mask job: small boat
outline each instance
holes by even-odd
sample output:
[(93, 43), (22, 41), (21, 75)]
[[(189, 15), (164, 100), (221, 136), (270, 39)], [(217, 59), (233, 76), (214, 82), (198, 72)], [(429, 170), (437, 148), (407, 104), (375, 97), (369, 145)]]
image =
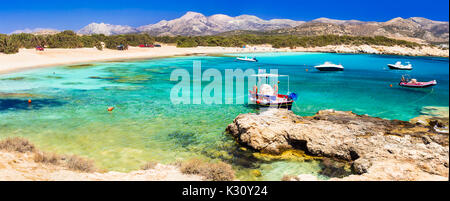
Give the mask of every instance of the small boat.
[(398, 84), (403, 87), (418, 88), (424, 88), (433, 86), (437, 85), (437, 81), (435, 80), (430, 81), (426, 82), (418, 82), (414, 79), (411, 79), (411, 81), (402, 81)]
[(250, 58), (246, 56), (247, 57), (237, 57), (236, 60), (242, 61), (253, 62), (257, 62), (258, 61), (255, 57), (251, 58)]
[(388, 64), (388, 66), (390, 69), (403, 70), (411, 70), (413, 69), (411, 64), (408, 62), (407, 61), (407, 65), (403, 65), (400, 61), (398, 61), (394, 64)]
[(314, 66), (317, 70), (322, 71), (343, 71), (344, 69), (344, 67), (343, 66), (339, 64), (339, 65), (331, 63), (332, 62), (325, 62), (325, 63), (320, 65)]
[[(249, 97), (251, 102), (259, 106), (263, 107), (286, 108), (289, 110), (291, 110), (294, 101), (297, 100), (297, 94), (288, 92), (288, 95), (280, 94), (278, 92), (278, 85), (273, 85), (273, 88), (268, 82), (268, 77), (288, 77), (287, 75), (269, 74), (257, 74), (251, 76), (256, 76), (259, 80), (264, 79), (267, 81), (263, 84), (260, 84), (257, 86), (253, 86), (253, 90), (249, 90)], [(256, 82), (260, 83), (260, 81)]]

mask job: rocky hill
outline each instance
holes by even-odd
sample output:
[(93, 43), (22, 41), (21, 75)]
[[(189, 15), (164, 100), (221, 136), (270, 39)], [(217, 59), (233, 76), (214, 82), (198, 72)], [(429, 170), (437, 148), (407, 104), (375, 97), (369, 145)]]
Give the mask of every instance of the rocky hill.
[(234, 17), (222, 14), (218, 14), (210, 16), (206, 16), (200, 13), (192, 12), (188, 12), (180, 18), (169, 20), (163, 20), (155, 24), (151, 24), (137, 27), (99, 23), (91, 23), (77, 32), (83, 34), (101, 34), (110, 35), (132, 33), (147, 33), (157, 36), (171, 36), (182, 35), (186, 36), (213, 35), (219, 34), (224, 35), (230, 35), (246, 33), (257, 34), (313, 36), (330, 34), (335, 35), (368, 36), (382, 36), (422, 43), (431, 43), (435, 44), (448, 43), (449, 39), (449, 22), (435, 21), (420, 17), (413, 17), (405, 19), (398, 17), (385, 22), (364, 21), (354, 20), (340, 20), (325, 18), (319, 18), (308, 22), (285, 19), (278, 19), (264, 20), (255, 16), (249, 15), (242, 15)]
[(115, 25), (108, 24), (102, 23), (91, 23), (78, 31), (79, 34), (87, 34), (85, 35), (94, 34), (114, 35), (121, 34), (135, 33), (138, 32), (135, 28), (129, 26)]
[(154, 24), (138, 27), (137, 30), (155, 35), (211, 35), (234, 30), (252, 30), (256, 31), (267, 30), (271, 30), (296, 26), (302, 24), (304, 21), (296, 21), (285, 19), (280, 19), (264, 20), (252, 15), (243, 15), (235, 17), (231, 17), (223, 14), (218, 14), (207, 17), (200, 13), (192, 12), (188, 12), (180, 18), (168, 21), (164, 20)]
[(375, 36), (379, 35), (399, 39), (403, 39), (416, 42), (441, 43), (449, 42), (449, 23), (447, 22), (433, 21), (428, 19), (416, 17), (406, 19), (400, 18), (395, 18), (386, 22), (365, 22), (353, 20), (335, 20), (324, 18), (320, 18), (300, 25), (296, 27), (282, 29), (270, 31), (269, 34), (296, 35), (305, 36), (324, 35), (328, 34), (337, 35), (368, 36)]

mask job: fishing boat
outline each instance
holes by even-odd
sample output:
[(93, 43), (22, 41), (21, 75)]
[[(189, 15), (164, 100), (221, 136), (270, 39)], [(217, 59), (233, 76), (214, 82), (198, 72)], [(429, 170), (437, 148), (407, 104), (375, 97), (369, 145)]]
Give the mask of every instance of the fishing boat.
[(430, 81), (426, 82), (419, 82), (415, 79), (409, 79), (409, 77), (402, 76), (402, 78), (400, 82), (399, 81), (399, 85), (403, 87), (418, 88), (424, 88), (433, 86), (437, 85), (437, 81), (435, 80)]
[(236, 60), (241, 61), (253, 62), (257, 62), (258, 61), (255, 57), (251, 58), (246, 56), (247, 57), (237, 57)]
[(390, 69), (401, 70), (411, 70), (413, 69), (411, 64), (409, 62), (405, 62), (407, 63), (407, 65), (403, 65), (400, 61), (398, 61), (394, 64), (388, 64), (388, 66)]
[[(288, 92), (287, 94), (288, 95), (278, 93), (278, 84), (274, 84), (272, 87), (269, 83), (269, 78), (288, 77), (288, 91), (289, 91), (289, 75), (267, 74), (263, 73), (259, 74), (251, 75), (257, 77), (258, 85), (253, 86), (253, 90), (249, 90), (249, 97), (251, 102), (259, 106), (263, 107), (286, 108), (289, 110), (292, 108), (293, 102), (297, 100), (297, 94)], [(263, 82), (262, 84), (262, 80), (266, 80)]]
[(317, 70), (322, 71), (343, 71), (344, 69), (344, 67), (343, 66), (339, 64), (339, 65), (331, 63), (332, 62), (325, 62), (325, 63), (320, 65), (314, 66)]

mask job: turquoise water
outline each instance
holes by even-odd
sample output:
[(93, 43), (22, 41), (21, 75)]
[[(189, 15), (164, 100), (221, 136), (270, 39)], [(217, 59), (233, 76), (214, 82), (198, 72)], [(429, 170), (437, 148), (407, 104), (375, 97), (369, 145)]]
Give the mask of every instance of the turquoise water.
[[(216, 68), (223, 73), (224, 69), (278, 69), (279, 73), (290, 75), (290, 91), (295, 92), (300, 96), (293, 108), (294, 113), (301, 115), (311, 115), (322, 109), (348, 110), (360, 114), (365, 114), (390, 119), (408, 120), (420, 114), (420, 110), (425, 106), (448, 106), (449, 96), (449, 58), (414, 57), (315, 53), (266, 53), (249, 55), (258, 57), (259, 63), (234, 62), (234, 57), (182, 57), (136, 61), (95, 63), (91, 65), (79, 66), (65, 66), (32, 70), (4, 75), (0, 75), (0, 138), (11, 136), (22, 136), (27, 138), (43, 150), (66, 154), (76, 154), (94, 159), (99, 167), (107, 170), (126, 171), (136, 170), (148, 161), (167, 163), (198, 157), (208, 160), (219, 160), (231, 163), (237, 172), (238, 180), (278, 180), (285, 174), (319, 174), (322, 165), (317, 161), (304, 162), (284, 161), (264, 162), (252, 157), (252, 151), (243, 151), (224, 131), (226, 127), (238, 114), (259, 111), (255, 108), (247, 105), (225, 104), (175, 105), (170, 102), (170, 90), (177, 82), (169, 81), (172, 70), (180, 68), (192, 71), (192, 62), (199, 59), (202, 63), (202, 69)], [(438, 85), (430, 89), (413, 89), (401, 88), (396, 85), (404, 71), (389, 70), (386, 65), (398, 61), (411, 61), (414, 68), (409, 74), (420, 81), (437, 80)], [(328, 61), (344, 64), (344, 72), (318, 72), (312, 66)], [(280, 84), (280, 92), (287, 92), (287, 80), (283, 78)], [(249, 173), (256, 169), (260, 170), (263, 176), (258, 179)], [(110, 106), (116, 107), (112, 113), (105, 110)], [(28, 104), (27, 99), (32, 99), (32, 103)], [(202, 82), (204, 87), (209, 82)]]

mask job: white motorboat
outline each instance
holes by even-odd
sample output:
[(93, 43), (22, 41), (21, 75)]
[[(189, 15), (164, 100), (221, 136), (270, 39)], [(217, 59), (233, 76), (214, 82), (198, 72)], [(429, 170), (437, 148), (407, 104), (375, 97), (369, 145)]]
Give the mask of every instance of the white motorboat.
[(400, 61), (398, 61), (394, 64), (388, 64), (388, 66), (390, 69), (403, 70), (411, 70), (413, 69), (411, 64), (409, 62), (405, 62), (407, 63), (407, 65), (403, 65)]
[(255, 57), (251, 58), (246, 56), (247, 57), (237, 57), (236, 60), (243, 61), (253, 62), (257, 62), (258, 61)]
[(320, 65), (314, 66), (317, 70), (322, 71), (343, 71), (344, 69), (344, 67), (343, 66), (339, 64), (339, 65), (331, 63), (332, 62), (325, 62), (325, 63)]

